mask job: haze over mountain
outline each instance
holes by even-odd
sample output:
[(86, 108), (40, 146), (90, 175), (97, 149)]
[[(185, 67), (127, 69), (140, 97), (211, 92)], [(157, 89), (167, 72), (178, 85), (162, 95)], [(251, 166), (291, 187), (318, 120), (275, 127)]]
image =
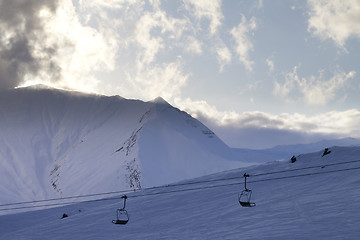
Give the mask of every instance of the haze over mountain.
[(94, 193), (127, 189), (136, 189), (148, 186), (160, 185), (246, 165), (238, 154), (226, 145), (208, 128), (188, 114), (173, 107), (161, 98), (148, 102), (129, 100), (116, 96), (111, 97), (52, 89), (41, 86), (2, 91), (0, 95), (0, 163), (0, 199), (1, 203)]

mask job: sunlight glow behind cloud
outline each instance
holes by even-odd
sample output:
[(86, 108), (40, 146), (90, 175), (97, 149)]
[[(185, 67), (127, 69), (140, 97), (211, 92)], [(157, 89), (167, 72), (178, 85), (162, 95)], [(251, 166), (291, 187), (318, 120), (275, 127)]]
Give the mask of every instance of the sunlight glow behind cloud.
[(110, 71), (114, 69), (118, 44), (116, 40), (117, 36), (115, 29), (116, 24), (113, 24), (114, 28), (106, 28), (100, 27), (97, 29), (82, 23), (74, 5), (70, 1), (64, 0), (60, 0), (59, 6), (54, 14), (43, 14), (48, 18), (43, 30), (47, 37), (41, 44), (52, 46), (57, 46), (58, 50), (52, 54), (52, 58), (61, 71), (58, 79), (54, 79), (51, 75), (47, 76), (41, 75), (29, 75), (25, 76), (23, 84), (28, 85), (34, 83), (44, 83), (55, 86), (60, 87), (76, 89), (80, 89), (84, 91), (96, 91), (98, 81), (93, 75), (93, 73), (100, 70), (105, 71)]

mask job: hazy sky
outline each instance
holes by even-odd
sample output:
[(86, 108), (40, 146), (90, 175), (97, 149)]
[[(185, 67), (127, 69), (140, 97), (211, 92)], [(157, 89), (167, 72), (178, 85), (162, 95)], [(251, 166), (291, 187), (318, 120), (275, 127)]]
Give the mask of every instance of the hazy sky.
[(193, 115), (207, 125), (229, 145), (235, 147), (268, 147), (280, 144), (303, 143), (334, 137), (360, 137), (360, 0), (346, 0), (322, 1), (318, 0), (294, 1), (186, 0), (182, 1), (92, 0), (73, 1), (65, 0), (54, 1), (40, 0), (0, 0), (0, 88), (11, 88), (21, 85), (40, 83), (109, 95), (115, 95), (147, 101), (161, 96), (171, 104)]

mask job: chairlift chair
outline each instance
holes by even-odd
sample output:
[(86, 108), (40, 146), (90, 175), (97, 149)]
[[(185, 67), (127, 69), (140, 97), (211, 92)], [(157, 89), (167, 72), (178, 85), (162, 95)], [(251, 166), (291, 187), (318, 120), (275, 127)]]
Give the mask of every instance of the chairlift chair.
[(112, 223), (116, 224), (120, 224), (125, 225), (129, 220), (129, 215), (127, 211), (128, 210), (125, 210), (127, 196), (125, 195), (121, 197), (123, 200), (123, 204), (124, 202), (123, 208), (119, 209), (117, 209), (116, 213), (116, 217), (118, 217), (114, 220), (112, 220)]
[(248, 189), (246, 185), (246, 179), (251, 175), (249, 175), (245, 173), (244, 175), (245, 181), (245, 189), (239, 194), (238, 199), (239, 202), (242, 207), (254, 207), (257, 205), (253, 202), (251, 202), (251, 200), (252, 190)]

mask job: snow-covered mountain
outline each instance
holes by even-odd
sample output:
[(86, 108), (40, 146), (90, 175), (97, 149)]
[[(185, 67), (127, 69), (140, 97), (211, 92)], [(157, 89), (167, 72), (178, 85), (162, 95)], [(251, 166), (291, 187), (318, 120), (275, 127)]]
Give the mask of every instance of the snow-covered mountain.
[[(333, 147), (328, 149), (329, 154), (323, 156), (323, 149), (313, 153), (297, 155), (297, 159), (293, 164), (289, 161), (280, 161), (223, 172), (183, 182), (182, 185), (143, 190), (138, 192), (129, 193), (126, 208), (130, 215), (130, 221), (125, 225), (117, 225), (110, 223), (116, 216), (116, 209), (122, 207), (122, 202), (117, 199), (81, 203), (68, 206), (18, 214), (0, 216), (0, 239), (116, 239), (120, 238), (131, 239), (278, 239), (359, 239), (360, 205), (360, 147)], [(242, 177), (245, 172), (249, 174), (247, 187), (253, 191), (252, 201), (257, 204), (252, 209), (239, 206), (238, 195), (244, 188), (244, 181)], [(63, 213), (68, 214), (67, 218), (61, 219)], [(88, 199), (75, 199), (83, 202)]]
[(127, 189), (132, 189), (169, 183), (237, 167), (248, 165), (242, 162), (240, 156), (221, 141), (214, 133), (201, 123), (186, 113), (174, 108), (161, 98), (148, 102), (124, 99), (118, 96), (111, 97), (59, 90), (40, 86), (2, 91), (0, 97), (0, 203), (39, 199), (44, 199)]
[(267, 149), (258, 149), (256, 150), (250, 149), (234, 148), (235, 151), (241, 154), (242, 158), (246, 161), (259, 162), (268, 162), (280, 160), (285, 160), (289, 159), (294, 156), (304, 153), (310, 153), (318, 150), (327, 148), (335, 146), (360, 146), (360, 139), (352, 138), (343, 138), (341, 139), (324, 140), (309, 144), (282, 145)]

